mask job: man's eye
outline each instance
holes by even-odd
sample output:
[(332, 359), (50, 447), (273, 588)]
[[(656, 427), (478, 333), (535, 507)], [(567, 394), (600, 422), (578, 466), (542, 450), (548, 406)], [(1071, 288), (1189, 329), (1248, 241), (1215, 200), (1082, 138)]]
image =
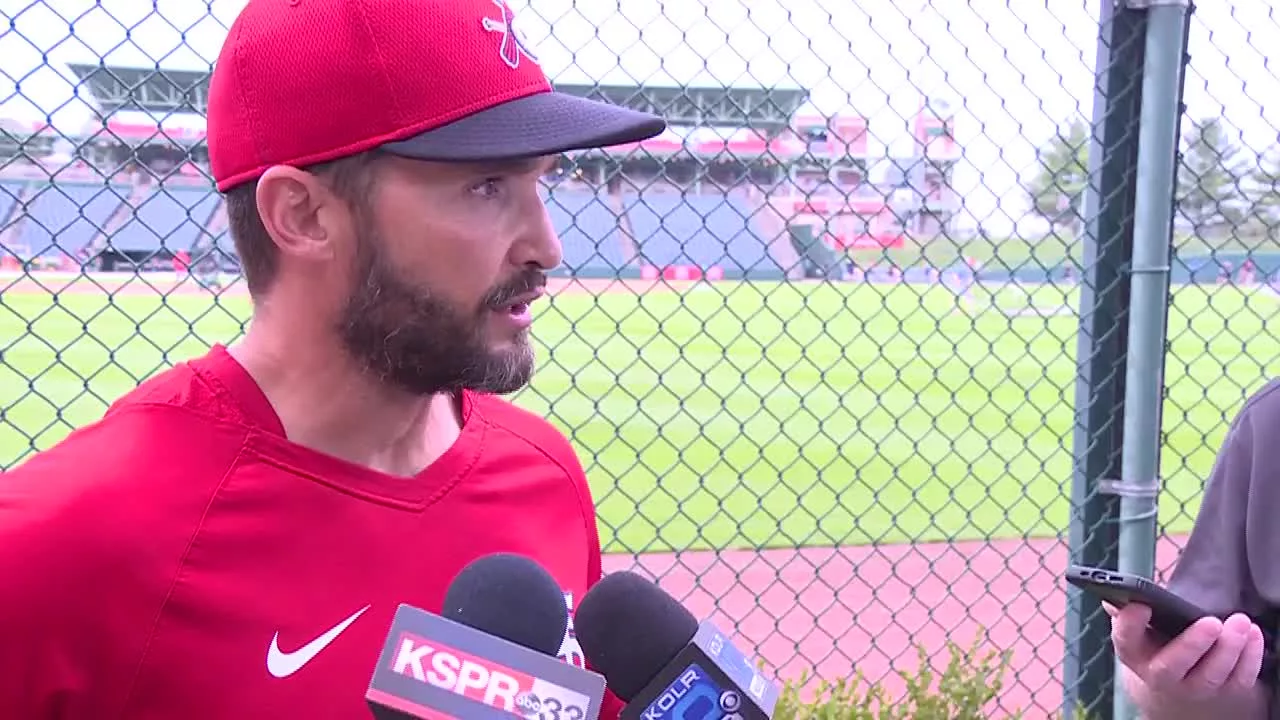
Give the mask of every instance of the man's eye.
[(502, 178), (488, 178), (472, 186), (472, 192), (483, 197), (493, 197), (500, 193), (502, 182)]

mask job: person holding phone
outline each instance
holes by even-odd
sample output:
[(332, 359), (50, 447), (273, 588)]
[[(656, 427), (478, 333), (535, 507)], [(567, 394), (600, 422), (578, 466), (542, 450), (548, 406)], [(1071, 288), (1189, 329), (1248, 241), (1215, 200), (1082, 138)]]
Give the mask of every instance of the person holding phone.
[(1169, 581), (1168, 590), (1220, 617), (1202, 617), (1168, 642), (1148, 630), (1151, 608), (1135, 602), (1119, 608), (1104, 605), (1112, 617), (1112, 642), (1124, 669), (1122, 683), (1145, 718), (1153, 720), (1252, 719), (1280, 720), (1280, 704), (1275, 699), (1275, 678), (1260, 674), (1265, 654), (1264, 634), (1274, 634), (1280, 599), (1280, 526), (1275, 519), (1280, 513), (1280, 414), (1280, 380), (1274, 380), (1250, 397), (1232, 422), (1207, 483), (1194, 527)]

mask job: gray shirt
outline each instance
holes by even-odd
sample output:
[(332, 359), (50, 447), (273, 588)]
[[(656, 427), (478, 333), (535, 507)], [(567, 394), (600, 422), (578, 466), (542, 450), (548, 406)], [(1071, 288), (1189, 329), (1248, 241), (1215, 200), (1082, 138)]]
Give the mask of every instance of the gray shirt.
[[(1196, 523), (1168, 583), (1171, 590), (1215, 613), (1245, 612), (1263, 622), (1263, 631), (1275, 633), (1280, 602), (1280, 481), (1280, 379), (1272, 381), (1248, 399), (1231, 424), (1206, 486)], [(1280, 720), (1280, 704), (1272, 700), (1269, 717)]]

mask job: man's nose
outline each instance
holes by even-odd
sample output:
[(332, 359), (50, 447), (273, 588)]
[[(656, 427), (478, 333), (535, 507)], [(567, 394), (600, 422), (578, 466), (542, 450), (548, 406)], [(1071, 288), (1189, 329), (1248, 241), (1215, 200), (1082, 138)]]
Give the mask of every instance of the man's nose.
[(526, 267), (532, 265), (548, 271), (559, 266), (563, 260), (563, 251), (562, 244), (554, 227), (545, 204), (539, 199), (535, 207), (531, 208), (530, 220), (521, 236), (513, 247), (513, 263), (519, 266)]

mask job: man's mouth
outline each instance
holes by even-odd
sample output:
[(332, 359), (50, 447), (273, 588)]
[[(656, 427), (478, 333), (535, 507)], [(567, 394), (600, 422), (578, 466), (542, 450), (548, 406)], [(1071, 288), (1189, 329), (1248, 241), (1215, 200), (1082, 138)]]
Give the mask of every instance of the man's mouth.
[(501, 309), (511, 315), (517, 317), (526, 315), (529, 311), (531, 304), (538, 299), (544, 294), (542, 290), (538, 289), (517, 295), (511, 298)]

